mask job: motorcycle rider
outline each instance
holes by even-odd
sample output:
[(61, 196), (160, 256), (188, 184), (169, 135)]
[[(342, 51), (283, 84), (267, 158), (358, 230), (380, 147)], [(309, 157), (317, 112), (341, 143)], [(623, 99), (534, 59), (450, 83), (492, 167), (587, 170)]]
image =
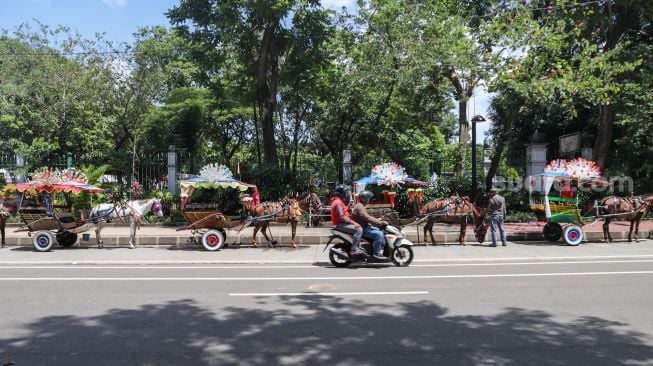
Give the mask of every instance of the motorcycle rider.
[(367, 205), (373, 196), (372, 192), (365, 190), (359, 193), (360, 202), (356, 203), (352, 211), (352, 219), (361, 224), (363, 228), (363, 235), (366, 239), (373, 240), (373, 249), (374, 247), (373, 257), (379, 261), (383, 261), (387, 260), (387, 257), (383, 256), (383, 252), (385, 241), (385, 237), (383, 233), (380, 229), (388, 225), (388, 222), (375, 218), (368, 213), (365, 206)]
[(353, 240), (352, 247), (350, 252), (351, 256), (365, 255), (365, 253), (360, 247), (360, 242), (363, 232), (362, 226), (350, 217), (348, 205), (351, 200), (351, 193), (350, 188), (343, 184), (338, 184), (334, 190), (334, 194), (331, 199), (331, 216), (332, 222), (336, 230), (353, 235)]

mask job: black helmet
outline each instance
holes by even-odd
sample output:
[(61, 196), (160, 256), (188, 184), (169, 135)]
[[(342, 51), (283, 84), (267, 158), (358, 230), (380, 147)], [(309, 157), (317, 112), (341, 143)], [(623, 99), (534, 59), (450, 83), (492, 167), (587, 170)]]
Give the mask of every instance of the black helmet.
[(337, 196), (341, 198), (344, 198), (346, 194), (347, 186), (342, 184), (340, 184), (335, 186), (334, 193)]
[(361, 201), (362, 202), (366, 204), (369, 203), (369, 202), (374, 195), (373, 193), (367, 190), (365, 190), (359, 193), (359, 197)]
[(342, 199), (345, 204), (348, 204), (351, 199), (351, 191), (349, 187), (343, 184), (339, 184), (338, 186), (337, 184), (334, 190), (334, 194)]

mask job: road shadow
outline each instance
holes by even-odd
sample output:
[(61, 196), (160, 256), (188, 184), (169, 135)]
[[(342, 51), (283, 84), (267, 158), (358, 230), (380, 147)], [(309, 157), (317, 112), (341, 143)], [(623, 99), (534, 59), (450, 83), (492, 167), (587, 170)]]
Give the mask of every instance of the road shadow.
[(208, 307), (189, 299), (156, 304), (147, 304), (135, 309), (113, 309), (99, 316), (60, 316), (44, 317), (22, 327), (16, 336), (0, 339), (0, 362), (21, 365), (343, 365), (638, 365), (650, 365), (653, 358), (653, 347), (647, 343), (646, 335), (629, 330), (628, 324), (594, 317), (584, 317), (563, 323), (547, 312), (515, 308), (503, 309), (499, 314), (484, 316), (462, 315), (447, 315), (448, 310), (430, 301), (406, 302), (393, 305), (333, 297), (305, 296), (303, 297), (247, 298), (248, 307), (220, 306), (218, 301)]

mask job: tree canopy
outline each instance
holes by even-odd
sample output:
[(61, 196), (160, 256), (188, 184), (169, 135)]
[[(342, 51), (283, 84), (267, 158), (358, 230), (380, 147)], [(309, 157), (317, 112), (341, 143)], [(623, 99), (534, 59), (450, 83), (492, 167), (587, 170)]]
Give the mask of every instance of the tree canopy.
[(368, 171), (375, 162), (396, 161), (418, 178), (428, 179), (434, 171), (463, 177), (473, 169), (469, 164), (469, 99), (482, 87), (493, 94), (488, 117), (493, 122), (487, 146), (494, 151), (486, 187), (494, 174), (508, 166), (523, 170), (523, 150), (536, 131), (550, 146), (551, 158), (558, 156), (557, 137), (567, 133), (580, 132), (583, 146), (592, 147), (598, 164), (611, 173), (646, 179), (653, 173), (652, 67), (648, 61), (653, 51), (652, 25), (653, 3), (643, 0), (586, 1), (542, 0), (425, 1), (391, 0), (360, 1), (356, 9), (327, 10), (316, 0), (182, 0), (167, 12), (171, 27), (154, 26), (135, 30), (132, 44), (113, 44), (98, 36), (87, 39), (63, 26), (53, 27), (38, 23), (2, 30), (0, 42), (0, 153), (23, 155), (32, 166), (45, 165), (66, 154), (99, 158), (95, 165), (109, 164), (109, 170), (125, 176), (135, 176), (137, 162), (173, 146), (190, 154), (185, 170), (195, 174), (203, 164), (221, 162), (235, 169), (242, 161), (245, 174), (256, 172), (282, 177), (306, 174), (306, 179), (341, 170), (343, 149), (351, 149), (354, 164)]

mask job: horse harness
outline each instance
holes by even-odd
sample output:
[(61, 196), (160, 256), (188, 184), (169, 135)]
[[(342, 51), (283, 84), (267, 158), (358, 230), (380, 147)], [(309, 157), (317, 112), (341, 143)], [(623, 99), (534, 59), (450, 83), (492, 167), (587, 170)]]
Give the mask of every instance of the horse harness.
[(627, 198), (617, 197), (611, 197), (613, 201), (612, 205), (606, 203), (607, 199), (602, 201), (603, 205), (599, 205), (598, 200), (595, 200), (594, 208), (596, 209), (598, 215), (598, 209), (607, 209), (612, 207), (613, 211), (617, 211), (619, 207), (624, 201), (630, 204), (634, 210), (630, 212), (626, 212), (618, 213), (618, 215), (630, 214), (634, 214), (641, 213), (649, 209), (649, 204), (640, 196), (632, 196)]
[[(246, 219), (253, 221), (262, 220), (275, 217), (287, 211), (288, 213), (287, 217), (295, 217), (297, 213), (296, 210), (302, 210), (297, 207), (297, 203), (291, 200), (285, 200), (281, 202), (262, 202), (259, 206), (263, 207), (263, 215), (259, 216), (249, 217)], [(272, 211), (279, 206), (282, 207), (278, 210)], [(255, 213), (254, 208), (251, 212)]]
[(447, 198), (443, 199), (444, 203), (444, 208), (436, 211), (423, 214), (416, 217), (415, 221), (406, 225), (417, 225), (430, 218), (435, 216), (458, 217), (465, 217), (467, 220), (471, 215), (473, 218), (472, 210), (466, 213), (461, 214), (455, 213), (452, 214), (451, 212), (463, 208), (465, 204), (465, 200), (461, 197), (453, 198)]
[(463, 208), (465, 204), (465, 200), (459, 196), (454, 199), (450, 198), (444, 198), (444, 208), (440, 210), (424, 214), (424, 217), (439, 216), (448, 216), (452, 217), (461, 216), (471, 216), (471, 209), (469, 212), (462, 214), (455, 213), (451, 214), (451, 212)]

